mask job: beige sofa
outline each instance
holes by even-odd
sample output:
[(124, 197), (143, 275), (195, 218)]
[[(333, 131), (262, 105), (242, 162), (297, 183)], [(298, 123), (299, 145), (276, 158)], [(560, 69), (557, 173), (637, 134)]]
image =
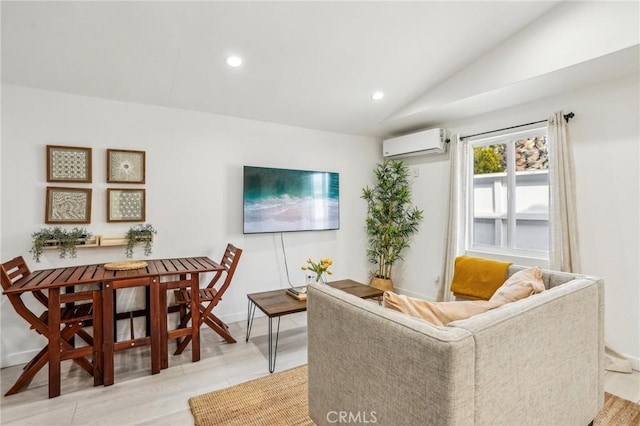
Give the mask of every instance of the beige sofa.
[[(603, 281), (597, 278), (552, 271), (543, 271), (547, 291), (443, 327), (438, 327), (321, 284), (310, 285), (308, 296), (308, 338), (309, 414), (316, 424), (356, 423), (386, 425), (588, 425), (603, 405), (604, 346), (603, 325)], [(511, 265), (508, 276), (523, 268)]]

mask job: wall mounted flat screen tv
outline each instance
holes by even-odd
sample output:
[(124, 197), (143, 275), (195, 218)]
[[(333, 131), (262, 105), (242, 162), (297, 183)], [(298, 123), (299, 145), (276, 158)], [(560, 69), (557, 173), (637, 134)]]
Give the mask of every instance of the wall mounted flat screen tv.
[(328, 172), (244, 166), (243, 181), (243, 230), (244, 234), (259, 233), (303, 231), (330, 230), (339, 229), (339, 173)]

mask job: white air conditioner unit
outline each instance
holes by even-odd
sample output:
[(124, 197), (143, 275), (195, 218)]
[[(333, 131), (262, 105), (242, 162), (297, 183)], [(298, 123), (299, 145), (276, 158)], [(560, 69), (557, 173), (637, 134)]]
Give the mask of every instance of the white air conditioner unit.
[(391, 159), (401, 158), (415, 156), (421, 156), (441, 154), (446, 153), (449, 140), (446, 129), (438, 128), (421, 131), (401, 136), (383, 140), (383, 157)]

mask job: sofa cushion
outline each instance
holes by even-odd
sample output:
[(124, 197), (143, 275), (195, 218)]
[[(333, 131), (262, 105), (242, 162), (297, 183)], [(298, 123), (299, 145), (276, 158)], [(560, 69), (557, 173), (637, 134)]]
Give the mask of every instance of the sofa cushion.
[(453, 321), (462, 320), (498, 307), (504, 304), (520, 300), (545, 289), (542, 279), (542, 271), (538, 266), (517, 272), (504, 282), (496, 291), (490, 300), (439, 302), (431, 302), (387, 291), (383, 297), (383, 303), (385, 307), (401, 312), (407, 315), (419, 318), (438, 326), (445, 326)]

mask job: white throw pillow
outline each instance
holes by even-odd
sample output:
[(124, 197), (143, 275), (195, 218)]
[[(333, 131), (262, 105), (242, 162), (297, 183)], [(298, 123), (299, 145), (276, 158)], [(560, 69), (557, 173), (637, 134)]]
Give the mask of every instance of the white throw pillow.
[(507, 279), (500, 288), (498, 288), (494, 294), (489, 300), (500, 302), (500, 304), (510, 303), (527, 297), (533, 294), (539, 293), (545, 290), (544, 283), (542, 277), (542, 269), (539, 267), (532, 267), (518, 272)]

